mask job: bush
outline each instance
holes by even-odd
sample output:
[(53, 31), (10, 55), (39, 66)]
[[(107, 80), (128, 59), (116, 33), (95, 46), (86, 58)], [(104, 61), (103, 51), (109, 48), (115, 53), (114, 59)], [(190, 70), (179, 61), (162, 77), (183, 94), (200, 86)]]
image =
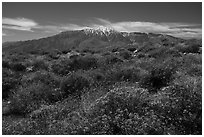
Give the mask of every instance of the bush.
[(89, 128), (88, 126), (89, 131), (86, 131), (90, 134), (95, 134), (102, 135), (100, 134), (113, 135), (117, 135), (121, 134), (126, 135), (151, 134), (161, 134), (164, 132), (162, 128), (163, 128), (162, 123), (156, 113), (153, 113), (155, 112), (147, 110), (149, 109), (147, 101), (149, 95), (147, 91), (143, 89), (135, 87), (126, 87), (120, 88), (116, 87), (116, 88), (112, 90), (104, 96), (97, 100), (89, 111)]
[(9, 61), (3, 60), (2, 61), (2, 68), (10, 68), (10, 64)]
[(25, 71), (26, 69), (26, 67), (21, 63), (13, 63), (15, 64), (11, 64), (11, 69), (15, 71)]
[(12, 90), (16, 88), (19, 84), (19, 82), (20, 76), (16, 75), (15, 73), (8, 69), (4, 68), (3, 67), (2, 74), (2, 97), (3, 99), (8, 98)]
[(201, 77), (196, 77), (198, 78), (182, 75), (178, 77), (172, 82), (171, 86), (164, 88), (160, 93), (161, 96), (163, 93), (163, 97), (159, 97), (152, 102), (154, 102), (154, 106), (153, 108), (159, 112), (156, 113), (159, 113), (162, 118), (162, 122), (163, 120), (168, 125), (173, 125), (171, 126), (178, 130), (176, 130), (176, 134), (202, 134), (202, 90)]
[(106, 76), (105, 72), (101, 71), (103, 70), (97, 69), (93, 69), (95, 70), (90, 70), (85, 72), (85, 74), (86, 74), (94, 80), (94, 84), (103, 84), (106, 80)]
[(114, 55), (110, 54), (112, 55), (107, 55), (105, 56), (105, 60), (106, 64), (112, 64), (119, 63), (123, 62), (123, 60)]
[(68, 54), (66, 53), (71, 52), (71, 50), (69, 49), (65, 50), (64, 51), (63, 49), (62, 54)]
[(156, 49), (149, 52), (148, 53), (150, 57), (159, 58), (163, 58), (176, 57), (180, 57), (181, 55), (177, 50), (169, 48), (170, 47), (162, 47), (157, 49)]
[(139, 58), (145, 58), (146, 56), (146, 54), (141, 52), (140, 51), (137, 55), (137, 58), (141, 59)]
[(197, 65), (193, 64), (195, 65), (190, 66), (187, 68), (186, 69), (186, 73), (191, 76), (202, 76), (202, 65), (200, 64), (201, 65)]
[(53, 72), (57, 74), (64, 75), (68, 74), (71, 71), (76, 71), (80, 69), (85, 70), (94, 69), (98, 67), (98, 63), (96, 58), (93, 56), (88, 55), (84, 56), (78, 56), (75, 58), (62, 60), (59, 62), (54, 63), (51, 67)]
[(60, 100), (62, 95), (60, 91), (56, 89), (52, 89), (48, 86), (40, 82), (36, 83), (33, 83), (24, 87), (23, 86), (19, 88), (16, 92), (14, 92), (10, 98), (11, 102), (11, 106), (10, 104), (11, 109), (11, 113), (16, 114), (26, 114), (31, 112), (39, 108), (41, 105), (46, 104), (47, 104)]
[(72, 70), (76, 70), (80, 69), (87, 70), (92, 68), (96, 68), (97, 66), (97, 59), (95, 57), (88, 55), (86, 56), (74, 58), (75, 59), (71, 60), (70, 67)]
[(127, 49), (130, 51), (133, 52), (138, 48), (131, 47)]
[(70, 66), (69, 63), (70, 65), (70, 60), (68, 59), (64, 60), (63, 60), (56, 62), (52, 63), (51, 67), (51, 71), (55, 73), (55, 74), (62, 75), (62, 76), (68, 74), (71, 70)]
[(168, 64), (168, 66), (164, 64), (161, 64), (157, 66), (151, 66), (153, 67), (150, 71), (149, 75), (144, 76), (141, 80), (140, 83), (141, 87), (149, 89), (150, 92), (155, 92), (159, 89), (168, 85), (171, 80), (173, 79), (173, 75), (175, 72), (176, 67), (175, 69), (173, 66), (169, 66)]
[(60, 85), (60, 89), (67, 95), (73, 94), (80, 97), (82, 90), (82, 89), (90, 87), (91, 83), (92, 84), (91, 80), (88, 76), (78, 73), (80, 74), (74, 73), (71, 74), (65, 77), (62, 81)]
[(120, 56), (127, 60), (131, 58), (132, 56), (131, 52), (129, 51), (123, 50), (125, 51), (120, 51), (119, 54)]
[(40, 70), (42, 71), (39, 71), (31, 73), (28, 74), (23, 76), (21, 82), (22, 80), (22, 85), (25, 85), (35, 83), (40, 82), (50, 87), (55, 88), (59, 88), (60, 83), (61, 79), (61, 77), (57, 76), (54, 74), (50, 72), (44, 71)]
[(32, 64), (33, 68), (35, 71), (38, 70), (42, 69), (43, 70), (48, 70), (48, 64), (46, 63), (45, 62), (43, 59), (37, 59), (33, 61)]
[(116, 81), (124, 81), (135, 82), (140, 80), (147, 72), (144, 70), (140, 68), (138, 68), (134, 66), (123, 66), (117, 65), (115, 66), (106, 72), (109, 74), (107, 74), (108, 80), (113, 82)]
[(202, 47), (198, 44), (191, 44), (187, 45), (177, 45), (176, 48), (177, 49), (181, 52), (186, 53), (200, 53), (200, 47)]

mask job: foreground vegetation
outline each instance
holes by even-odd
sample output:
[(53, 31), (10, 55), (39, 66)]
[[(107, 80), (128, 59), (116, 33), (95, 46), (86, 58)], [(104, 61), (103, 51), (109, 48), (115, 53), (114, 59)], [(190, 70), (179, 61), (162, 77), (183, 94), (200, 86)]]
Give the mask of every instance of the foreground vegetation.
[(89, 50), (79, 51), (60, 51), (33, 53), (3, 53), (3, 57), (2, 64), (3, 68), (2, 73), (3, 78), (2, 83), (3, 107), (2, 134), (89, 134), (107, 134), (111, 135), (128, 134), (142, 135), (147, 134), (153, 135), (154, 134), (202, 134), (202, 56), (198, 46), (194, 45), (187, 47), (181, 47), (181, 46), (153, 48), (147, 46), (139, 48), (136, 53), (134, 48), (118, 48), (103, 52), (97, 52)]

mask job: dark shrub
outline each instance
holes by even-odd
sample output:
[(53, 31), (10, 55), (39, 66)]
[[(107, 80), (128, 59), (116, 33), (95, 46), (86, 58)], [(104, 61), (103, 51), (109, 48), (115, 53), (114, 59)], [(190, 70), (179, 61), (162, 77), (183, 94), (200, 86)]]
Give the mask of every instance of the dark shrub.
[(68, 54), (66, 53), (71, 52), (71, 50), (67, 49), (68, 50), (64, 50), (63, 49), (62, 54)]
[(88, 49), (83, 49), (82, 52), (85, 53), (89, 53), (94, 54), (96, 52), (94, 50)]
[(131, 58), (132, 57), (131, 52), (125, 50), (120, 52), (119, 51), (119, 55), (125, 59), (127, 60)]
[(138, 59), (146, 57), (146, 54), (140, 52), (137, 54), (137, 58), (140, 58)]
[(95, 70), (90, 70), (85, 73), (90, 76), (94, 81), (95, 85), (97, 83), (101, 83), (102, 85), (102, 81), (103, 83), (106, 79), (106, 75), (105, 77), (104, 71), (103, 73), (100, 69), (93, 69)]
[(111, 55), (107, 55), (105, 56), (105, 60), (106, 64), (112, 64), (119, 63), (123, 62), (123, 60), (112, 54)]
[(156, 99), (157, 100), (154, 104), (154, 110), (157, 110), (160, 115), (161, 116), (163, 121), (165, 121), (166, 125), (170, 125), (176, 129), (176, 134), (180, 134), (184, 135), (188, 134), (202, 134), (202, 90), (201, 77), (191, 77), (187, 75), (182, 74), (178, 74), (181, 76), (177, 76), (170, 86), (167, 87), (163, 89), (159, 94), (163, 96)]
[(66, 60), (53, 63), (52, 63), (51, 67), (51, 71), (55, 73), (60, 75), (64, 75), (68, 74), (71, 70), (70, 65), (69, 66), (70, 62), (70, 61), (71, 60), (67, 59)]
[(200, 47), (202, 47), (198, 44), (190, 44), (186, 45), (177, 45), (176, 48), (177, 49), (181, 52), (186, 53), (200, 53)]
[(38, 72), (30, 73), (28, 74), (23, 76), (21, 82), (22, 80), (22, 85), (27, 84), (40, 82), (48, 86), (53, 88), (57, 88), (59, 87), (61, 78), (50, 72), (44, 71), (36, 71)]
[(48, 64), (46, 63), (45, 62), (43, 59), (37, 59), (33, 61), (32, 65), (34, 70), (40, 70), (41, 69), (48, 70)]
[(26, 70), (26, 66), (25, 66), (21, 63), (13, 63), (15, 64), (11, 64), (11, 66), (12, 70), (17, 71), (25, 71)]
[(120, 49), (117, 48), (115, 48), (111, 50), (113, 51), (111, 52), (116, 52)]
[(127, 49), (130, 51), (133, 52), (137, 49), (133, 47), (132, 47)]
[(140, 80), (147, 72), (147, 71), (140, 69), (142, 68), (137, 68), (133, 66), (116, 66), (118, 65), (115, 66), (111, 69), (109, 70), (107, 75), (110, 81), (124, 81), (135, 82)]
[[(66, 73), (70, 71), (74, 71), (80, 69), (87, 70), (93, 68), (97, 68), (98, 64), (97, 63), (97, 59), (93, 56), (89, 55), (83, 56), (76, 55), (78, 56), (73, 57), (70, 59), (68, 59), (61, 61), (61, 63), (57, 63), (58, 66), (54, 66), (53, 64), (54, 71), (59, 72), (61, 71), (61, 73)], [(60, 70), (61, 65), (62, 67)], [(64, 64), (61, 64), (62, 62)]]
[(12, 90), (16, 88), (17, 85), (18, 87), (20, 77), (17, 75), (15, 75), (15, 73), (8, 69), (5, 69), (5, 67), (2, 71), (2, 98), (5, 99), (3, 98), (8, 98)]
[(60, 55), (56, 54), (58, 53), (51, 53), (53, 52), (49, 53), (49, 55), (48, 55), (51, 59), (55, 59), (55, 60), (59, 59)]
[(35, 83), (28, 85), (25, 87), (21, 87), (16, 91), (13, 94), (10, 98), (11, 102), (10, 109), (11, 109), (11, 113), (18, 114), (24, 114), (32, 112), (32, 111), (37, 109), (43, 104), (50, 101), (53, 93), (51, 89), (46, 85), (41, 83)]
[(5, 68), (10, 68), (10, 63), (8, 61), (2, 60), (2, 67)]
[(165, 58), (168, 57), (166, 58), (173, 57), (180, 57), (181, 55), (178, 51), (174, 49), (170, 49), (169, 47), (163, 47), (156, 49), (149, 52), (148, 53), (150, 57), (159, 58)]
[(147, 75), (141, 79), (140, 84), (143, 87), (149, 89), (149, 91), (156, 91), (162, 87), (163, 87), (167, 86), (169, 82), (173, 79), (173, 75), (175, 72), (175, 68), (171, 66), (167, 66), (163, 64), (162, 65), (154, 66), (153, 65), (151, 71), (150, 69), (150, 73), (151, 74)]
[(63, 92), (67, 95), (74, 94), (77, 96), (80, 96), (81, 94), (81, 90), (85, 88), (88, 88), (92, 83), (91, 84), (91, 80), (88, 76), (78, 73), (80, 74), (74, 73), (69, 75), (63, 79), (60, 85), (60, 88), (62, 91)]
[(79, 58), (78, 63), (80, 64), (81, 68), (85, 69), (86, 70), (92, 68), (96, 68), (97, 66), (97, 60), (94, 56), (88, 55), (90, 56), (85, 56), (81, 58)]

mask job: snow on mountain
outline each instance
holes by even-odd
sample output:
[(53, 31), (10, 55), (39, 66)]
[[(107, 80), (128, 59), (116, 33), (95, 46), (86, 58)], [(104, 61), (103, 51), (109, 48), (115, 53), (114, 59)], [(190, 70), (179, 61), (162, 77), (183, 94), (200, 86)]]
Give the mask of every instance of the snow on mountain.
[(102, 26), (100, 26), (95, 28), (87, 27), (82, 30), (88, 35), (91, 34), (99, 35), (103, 35), (108, 36), (113, 33), (118, 32), (114, 30), (114, 29)]

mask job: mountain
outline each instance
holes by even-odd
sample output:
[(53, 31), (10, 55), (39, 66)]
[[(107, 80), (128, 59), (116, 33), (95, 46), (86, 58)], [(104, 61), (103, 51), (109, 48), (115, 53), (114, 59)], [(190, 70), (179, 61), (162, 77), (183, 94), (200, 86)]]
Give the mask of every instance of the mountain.
[(62, 32), (56, 35), (50, 37), (33, 40), (22, 41), (14, 42), (7, 42), (2, 44), (2, 51), (5, 52), (21, 52), (42, 51), (48, 51), (48, 52), (56, 49), (61, 51), (66, 50), (74, 49), (77, 50), (91, 50), (96, 51), (108, 49), (112, 47), (121, 47), (129, 45), (133, 45), (136, 44), (141, 45), (145, 43), (154, 43), (162, 45), (174, 45), (182, 42), (186, 42), (187, 40), (182, 39), (167, 35), (159, 34), (147, 33), (133, 32), (129, 33), (125, 32), (119, 32), (109, 28), (104, 27), (100, 27), (98, 28), (86, 28), (81, 30), (69, 31)]

